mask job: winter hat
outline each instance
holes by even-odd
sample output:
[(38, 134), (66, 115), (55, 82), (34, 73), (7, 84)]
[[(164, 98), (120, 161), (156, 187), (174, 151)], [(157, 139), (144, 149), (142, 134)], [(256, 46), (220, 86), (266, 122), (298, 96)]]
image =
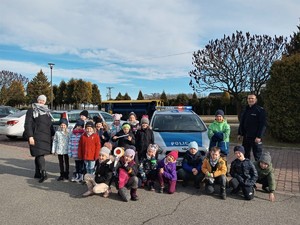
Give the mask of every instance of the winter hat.
[(222, 115), (220, 116), (224, 117), (224, 111), (220, 109), (218, 109), (215, 114), (215, 116)]
[(105, 142), (104, 145), (104, 147), (107, 147), (108, 149), (112, 150), (112, 144), (109, 142)]
[(158, 145), (156, 144), (150, 144), (148, 147), (147, 151), (152, 151), (156, 152), (158, 149)]
[(68, 125), (68, 120), (65, 118), (61, 118), (59, 122), (60, 126), (62, 124), (66, 124), (67, 127)]
[(80, 117), (82, 115), (88, 118), (88, 114), (89, 115), (87, 110), (83, 110), (80, 114)]
[(136, 114), (134, 112), (130, 112), (128, 117), (130, 117), (132, 115), (136, 118), (137, 118)]
[(178, 157), (178, 151), (177, 150), (173, 150), (166, 156), (173, 156), (176, 161)]
[(94, 123), (92, 121), (88, 121), (85, 125), (85, 128), (90, 127), (94, 128)]
[(74, 128), (78, 126), (81, 126), (83, 129), (84, 125), (84, 121), (82, 120), (78, 120), (75, 125)]
[(46, 102), (47, 98), (45, 95), (41, 95), (39, 96), (38, 96), (37, 100), (42, 100)]
[(116, 120), (120, 120), (122, 116), (122, 114), (114, 114), (112, 115), (113, 117), (114, 122)]
[(271, 157), (269, 152), (264, 152), (261, 156), (259, 160), (261, 162), (263, 162), (269, 165), (271, 164)]
[(189, 149), (193, 148), (197, 150), (198, 150), (198, 145), (196, 141), (193, 141), (189, 143), (188, 147)]
[(124, 154), (124, 155), (129, 156), (132, 158), (134, 158), (135, 154), (135, 151), (132, 149), (126, 149), (125, 153)]
[(105, 147), (102, 147), (100, 150), (100, 156), (102, 154), (103, 155), (107, 155), (105, 156), (109, 157), (110, 153), (111, 152), (109, 148)]
[(104, 122), (103, 121), (102, 118), (101, 118), (97, 116), (94, 118), (93, 119), (95, 123), (95, 124), (100, 123)]
[(235, 146), (234, 148), (234, 152), (238, 151), (244, 154), (245, 154), (245, 151), (243, 146)]
[(147, 117), (143, 117), (141, 120), (141, 124), (149, 124), (149, 119)]
[(131, 128), (130, 124), (126, 123), (125, 122), (122, 126), (122, 129), (127, 128), (131, 129), (129, 128)]

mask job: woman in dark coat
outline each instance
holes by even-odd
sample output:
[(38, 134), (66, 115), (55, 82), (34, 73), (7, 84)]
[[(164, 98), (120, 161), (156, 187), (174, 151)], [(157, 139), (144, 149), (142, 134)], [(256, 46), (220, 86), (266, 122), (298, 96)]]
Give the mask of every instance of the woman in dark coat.
[(45, 168), (45, 160), (44, 156), (51, 153), (51, 149), (52, 137), (55, 132), (52, 123), (51, 115), (47, 105), (45, 105), (47, 99), (45, 95), (40, 95), (37, 100), (37, 103), (32, 103), (32, 108), (27, 111), (26, 116), (24, 128), (25, 128), (24, 135), (25, 139), (27, 139), (29, 143), (30, 152), (33, 157), (35, 157), (35, 173), (34, 178), (38, 178), (40, 183), (47, 179), (47, 174)]

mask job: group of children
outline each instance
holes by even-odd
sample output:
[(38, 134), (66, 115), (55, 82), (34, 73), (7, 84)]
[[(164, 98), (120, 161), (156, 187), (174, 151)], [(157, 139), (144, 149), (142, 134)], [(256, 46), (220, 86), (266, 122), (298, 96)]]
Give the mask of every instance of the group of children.
[[(205, 192), (212, 195), (215, 191), (215, 184), (219, 185), (220, 197), (226, 200), (226, 189), (229, 185), (234, 193), (238, 193), (241, 189), (245, 199), (249, 200), (253, 199), (256, 182), (261, 183), (263, 189), (269, 193), (269, 200), (274, 201), (275, 182), (270, 153), (264, 153), (259, 161), (253, 163), (244, 157), (244, 150), (242, 146), (233, 147), (236, 158), (231, 164), (229, 173), (232, 178), (228, 183), (228, 173), (227, 156), (229, 152), (229, 141), (230, 127), (224, 119), (224, 113), (217, 111), (215, 124), (209, 127), (209, 134), (211, 141), (210, 151), (204, 157), (198, 149), (198, 144), (194, 141), (190, 142), (182, 163), (182, 168), (176, 172), (177, 150), (172, 151), (163, 159), (157, 160), (159, 146), (154, 143), (153, 133), (149, 126), (149, 121), (147, 117), (142, 117), (140, 126), (137, 120), (120, 125), (121, 114), (114, 115), (114, 121), (111, 134), (99, 118), (89, 121), (87, 111), (84, 110), (71, 133), (68, 133), (68, 123), (66, 119), (61, 119), (59, 129), (54, 136), (52, 152), (58, 155), (60, 170), (60, 175), (57, 180), (69, 179), (69, 157), (75, 158), (75, 173), (70, 181), (85, 182), (88, 190), (84, 193), (83, 197), (101, 193), (103, 197), (109, 197), (111, 190), (111, 185), (114, 184), (121, 199), (126, 202), (130, 199), (134, 201), (138, 200), (137, 189), (141, 187), (146, 187), (151, 191), (155, 191), (156, 184), (160, 187), (156, 188), (160, 194), (165, 191), (170, 194), (175, 192), (178, 178), (183, 180), (184, 188), (193, 179), (194, 187), (199, 189), (201, 183), (205, 184)], [(114, 157), (112, 153), (115, 148), (123, 149), (124, 153)], [(131, 113), (134, 118), (135, 114)]]

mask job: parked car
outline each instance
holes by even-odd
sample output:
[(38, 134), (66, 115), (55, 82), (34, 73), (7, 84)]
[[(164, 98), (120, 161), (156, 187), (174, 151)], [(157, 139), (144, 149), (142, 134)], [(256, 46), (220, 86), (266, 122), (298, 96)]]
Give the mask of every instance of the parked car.
[(158, 109), (154, 113), (152, 118), (150, 124), (154, 133), (154, 139), (155, 143), (159, 145), (160, 149), (158, 157), (161, 159), (165, 157), (170, 151), (174, 150), (178, 150), (179, 156), (177, 162), (177, 166), (180, 167), (182, 163), (183, 156), (188, 149), (188, 144), (192, 141), (197, 141), (199, 148), (204, 158), (209, 147), (209, 139), (207, 133), (207, 128), (205, 124), (202, 120), (196, 113), (191, 110), (193, 108), (190, 106), (180, 106), (176, 107), (170, 106), (166, 106), (164, 107), (157, 107)]
[[(59, 126), (59, 120), (62, 118), (66, 118), (69, 122), (68, 130), (72, 130), (76, 123), (76, 121), (80, 119), (80, 112), (82, 112), (82, 110), (71, 110), (69, 111), (52, 111), (51, 113), (53, 117), (53, 125), (56, 131)], [(89, 114), (89, 118), (92, 119), (96, 116), (101, 117), (103, 121), (104, 121), (110, 126), (112, 125), (113, 119), (112, 115), (106, 112), (97, 110), (88, 110)], [(123, 122), (125, 121), (121, 121), (121, 123)]]
[(20, 111), (19, 109), (9, 106), (5, 106), (1, 105), (0, 108), (0, 118), (5, 117), (16, 112)]
[(18, 111), (5, 117), (0, 118), (0, 134), (5, 135), (9, 138), (12, 139), (14, 139), (18, 137), (23, 137), (25, 119), (27, 110), (20, 110), (22, 111)]

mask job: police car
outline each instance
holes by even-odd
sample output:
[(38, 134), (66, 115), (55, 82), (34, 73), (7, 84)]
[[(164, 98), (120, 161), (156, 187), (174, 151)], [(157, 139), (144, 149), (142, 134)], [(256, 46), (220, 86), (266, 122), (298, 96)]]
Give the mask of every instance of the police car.
[(209, 141), (207, 133), (207, 128), (205, 124), (199, 116), (193, 111), (191, 106), (164, 106), (159, 108), (158, 106), (151, 119), (150, 125), (154, 133), (154, 137), (155, 143), (160, 146), (160, 152), (158, 156), (160, 160), (165, 157), (170, 151), (174, 150), (178, 150), (179, 156), (177, 162), (177, 166), (180, 167), (182, 162), (183, 157), (185, 153), (188, 149), (188, 144), (192, 141), (196, 141), (203, 156), (205, 155), (208, 150), (209, 146)]

